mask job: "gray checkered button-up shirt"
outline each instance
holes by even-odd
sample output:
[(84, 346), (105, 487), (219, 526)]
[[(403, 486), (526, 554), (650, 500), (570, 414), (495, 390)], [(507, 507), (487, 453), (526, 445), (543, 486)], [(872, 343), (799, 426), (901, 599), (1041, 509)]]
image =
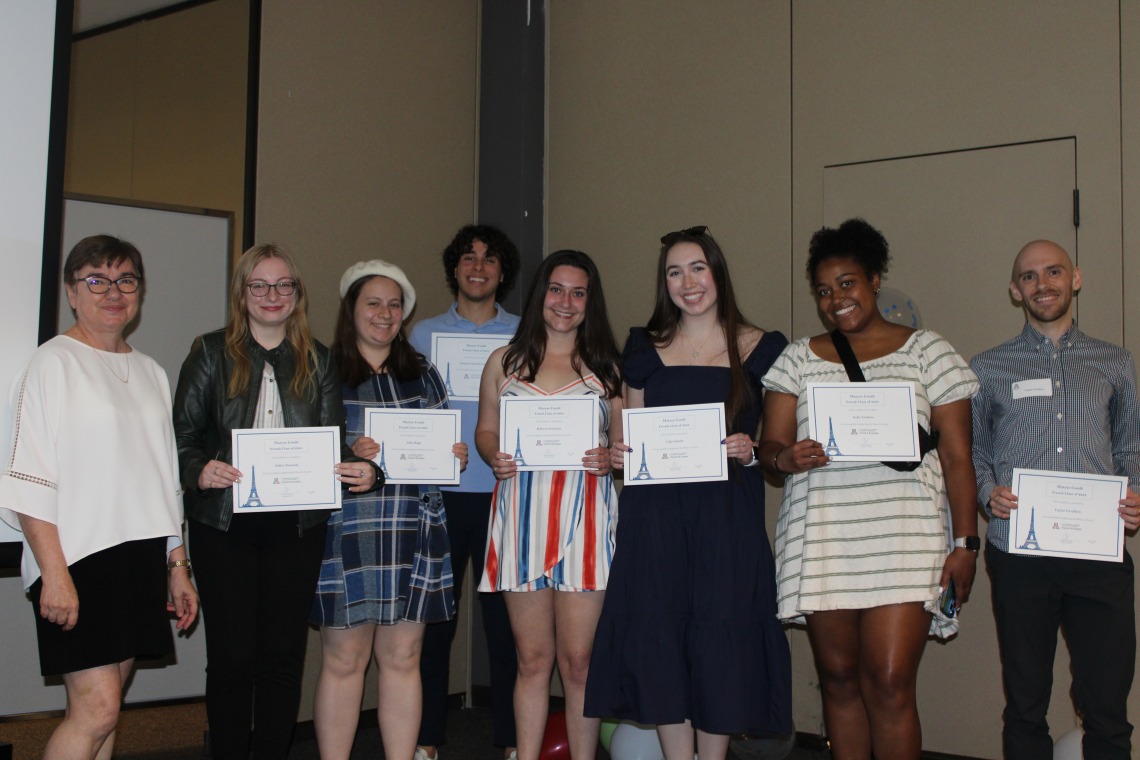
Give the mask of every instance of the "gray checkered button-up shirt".
[(1140, 403), (1137, 398), (1135, 365), (1130, 352), (1118, 346), (1086, 336), (1074, 324), (1056, 345), (1027, 323), (1019, 336), (974, 357), (969, 363), (981, 382), (981, 390), (972, 400), (973, 434), (973, 456), (980, 502), (990, 518), (986, 539), (1002, 552), (1008, 549), (1009, 521), (990, 515), (989, 500), (996, 485), (1011, 485), (1014, 467), (1068, 472), (1128, 476), (1130, 489), (1140, 492)]

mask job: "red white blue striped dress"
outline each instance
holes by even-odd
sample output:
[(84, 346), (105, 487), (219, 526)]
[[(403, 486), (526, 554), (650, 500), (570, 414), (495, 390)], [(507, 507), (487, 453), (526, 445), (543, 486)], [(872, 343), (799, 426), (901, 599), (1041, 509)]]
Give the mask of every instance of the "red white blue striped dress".
[[(596, 477), (583, 471), (527, 471), (497, 483), (494, 491), (484, 574), (478, 590), (489, 592), (508, 590), (525, 591), (553, 588), (562, 591), (605, 590), (614, 551), (618, 500), (612, 476)], [(597, 395), (600, 404), (598, 445), (608, 446), (610, 408), (602, 384), (591, 374), (551, 393), (511, 375), (501, 387), (499, 395), (532, 396)]]

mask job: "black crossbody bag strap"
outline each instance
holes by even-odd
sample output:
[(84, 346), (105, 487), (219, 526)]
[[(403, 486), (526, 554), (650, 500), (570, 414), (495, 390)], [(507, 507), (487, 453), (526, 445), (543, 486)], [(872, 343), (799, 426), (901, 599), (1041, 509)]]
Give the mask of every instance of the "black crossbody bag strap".
[[(834, 330), (829, 334), (851, 382), (865, 382), (865, 378), (848, 340), (839, 330)], [(919, 423), (918, 432), (921, 456), (925, 457), (927, 453), (937, 447), (939, 436), (937, 431), (931, 434)], [(886, 466), (897, 471), (906, 472), (916, 470), (921, 464), (921, 460), (916, 462), (906, 461), (881, 462)]]

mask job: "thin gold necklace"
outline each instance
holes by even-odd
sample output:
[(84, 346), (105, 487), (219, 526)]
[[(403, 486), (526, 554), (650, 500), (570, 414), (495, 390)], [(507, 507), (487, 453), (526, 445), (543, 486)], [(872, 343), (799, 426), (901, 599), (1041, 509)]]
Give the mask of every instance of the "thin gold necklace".
[(125, 352), (126, 374), (126, 378), (121, 377), (102, 356), (102, 352), (92, 346), (92, 349), (100, 360), (112, 375), (116, 377), (121, 383), (125, 384), (129, 383), (130, 373), (129, 352)]
[(678, 331), (684, 341), (687, 345), (690, 353), (690, 362), (695, 363), (701, 352), (701, 347), (706, 344), (716, 328), (710, 329), (701, 345), (694, 347), (692, 342), (686, 334), (683, 328), (678, 325)]

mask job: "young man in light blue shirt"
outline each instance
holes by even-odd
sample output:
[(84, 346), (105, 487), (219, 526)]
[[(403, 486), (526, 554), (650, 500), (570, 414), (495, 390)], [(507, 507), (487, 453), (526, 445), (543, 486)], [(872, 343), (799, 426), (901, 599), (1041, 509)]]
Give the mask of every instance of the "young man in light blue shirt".
[[(445, 274), (456, 301), (446, 313), (419, 321), (411, 331), (410, 342), (417, 351), (430, 358), (433, 333), (464, 333), (513, 336), (520, 318), (505, 311), (499, 303), (513, 285), (520, 268), (518, 249), (502, 231), (486, 225), (468, 225), (460, 229), (442, 255)], [(494, 480), (491, 470), (478, 456), (471, 457), (458, 487), (443, 487), (455, 582), (455, 595), (458, 602), (469, 557), (473, 560), (474, 574), (471, 589), (477, 588), (482, 575)], [(515, 645), (502, 594), (479, 594), (490, 659), (491, 696), (495, 744), (504, 748), (504, 758), (512, 757), (515, 747), (513, 695), (517, 664)], [(437, 747), (445, 742), (450, 647), (456, 630), (456, 620), (427, 626), (420, 663), (423, 686), (423, 712), (415, 760), (432, 760), (438, 756)], [(478, 414), (478, 401), (450, 400), (450, 407), (462, 410), (462, 438), (474, 452), (474, 432)]]

